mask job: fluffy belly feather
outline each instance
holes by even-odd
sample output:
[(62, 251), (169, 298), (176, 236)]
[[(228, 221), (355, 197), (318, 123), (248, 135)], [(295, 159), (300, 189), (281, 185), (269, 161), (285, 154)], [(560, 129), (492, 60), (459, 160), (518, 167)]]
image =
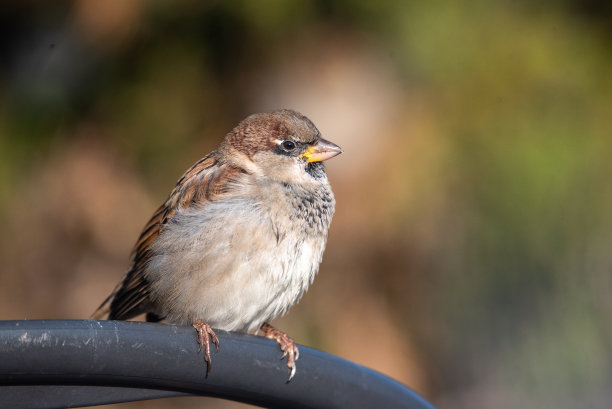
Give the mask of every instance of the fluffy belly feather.
[[(189, 325), (196, 319), (200, 319), (217, 328), (237, 331), (254, 332), (266, 321), (283, 314), (300, 299), (314, 278), (323, 254), (326, 238), (320, 234), (284, 234), (284, 230), (292, 228), (289, 219), (285, 220), (287, 226), (279, 227), (279, 223), (272, 223), (265, 213), (257, 220), (243, 216), (254, 212), (245, 212), (246, 206), (256, 206), (246, 201), (237, 201), (229, 205), (208, 207), (204, 211), (196, 209), (181, 212), (164, 229), (152, 249), (153, 253), (146, 271), (147, 277), (151, 284), (152, 298), (160, 314), (173, 323)], [(204, 235), (206, 231), (215, 233), (211, 236)]]

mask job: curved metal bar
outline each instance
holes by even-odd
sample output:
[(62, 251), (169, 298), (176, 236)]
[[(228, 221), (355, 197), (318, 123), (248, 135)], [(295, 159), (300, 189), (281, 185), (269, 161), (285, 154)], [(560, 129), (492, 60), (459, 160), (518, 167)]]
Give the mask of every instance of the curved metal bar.
[(213, 369), (206, 377), (206, 364), (198, 348), (193, 328), (173, 325), (117, 321), (43, 321), (0, 321), (0, 407), (51, 408), (103, 404), (181, 395), (206, 395), (274, 408), (392, 408), (433, 409), (432, 405), (406, 386), (375, 371), (320, 351), (301, 346), (297, 374), (287, 383), (288, 370), (276, 342), (263, 337), (218, 331), (221, 347), (220, 352), (212, 354)]

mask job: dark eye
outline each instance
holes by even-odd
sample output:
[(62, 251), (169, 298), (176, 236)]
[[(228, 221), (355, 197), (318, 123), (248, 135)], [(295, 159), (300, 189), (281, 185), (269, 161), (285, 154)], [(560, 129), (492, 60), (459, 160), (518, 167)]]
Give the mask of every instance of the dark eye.
[(286, 140), (282, 142), (281, 145), (284, 150), (289, 152), (294, 150), (296, 147), (296, 143), (290, 140)]

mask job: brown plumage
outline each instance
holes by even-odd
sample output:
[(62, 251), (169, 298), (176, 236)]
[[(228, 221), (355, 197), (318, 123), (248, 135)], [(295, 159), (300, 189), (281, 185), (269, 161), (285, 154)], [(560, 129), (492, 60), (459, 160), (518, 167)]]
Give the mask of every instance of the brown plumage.
[(261, 328), (266, 336), (277, 340), (286, 355), (293, 377), (298, 352), (296, 344), (283, 333), (270, 326), (266, 322), (285, 312), (297, 302), (314, 278), (325, 247), (327, 233), (334, 209), (334, 199), (321, 162), (342, 152), (340, 148), (321, 138), (319, 132), (309, 119), (294, 111), (281, 110), (248, 117), (229, 133), (219, 147), (199, 161), (182, 176), (166, 201), (154, 214), (143, 230), (133, 250), (131, 267), (122, 281), (94, 314), (94, 318), (129, 319), (146, 312), (148, 321), (166, 320), (178, 324), (192, 324), (198, 332), (198, 341), (205, 350), (205, 358), (210, 367), (210, 339), (218, 345), (218, 341), (211, 327), (248, 332)]
[(243, 171), (242, 170), (222, 163), (214, 157), (219, 154), (215, 151), (200, 160), (182, 176), (164, 204), (158, 208), (144, 228), (135, 245), (132, 254), (132, 266), (120, 284), (99, 309), (101, 312), (103, 305), (112, 299), (107, 319), (114, 320), (126, 320), (151, 311), (151, 301), (149, 297), (149, 285), (144, 273), (146, 265), (151, 255), (150, 245), (158, 236), (162, 227), (173, 217), (179, 207), (185, 209), (208, 200), (214, 200), (215, 196), (221, 194), (233, 180), (232, 176)]

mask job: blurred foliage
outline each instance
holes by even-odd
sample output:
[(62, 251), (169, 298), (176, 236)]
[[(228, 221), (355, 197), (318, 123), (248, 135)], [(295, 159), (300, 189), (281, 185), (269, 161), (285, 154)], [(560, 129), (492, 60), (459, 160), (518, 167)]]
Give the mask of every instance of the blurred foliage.
[[(278, 106), (284, 102), (274, 83), (282, 74), (306, 71), (309, 84), (290, 84), (286, 93), (300, 100), (305, 89), (328, 88), (315, 104), (326, 109), (335, 92), (324, 79), (332, 66), (341, 71), (331, 82), (344, 80), (341, 62), (350, 50), (372, 66), (390, 67), (388, 90), (393, 91), (393, 120), (370, 130), (370, 140), (348, 144), (330, 176), (337, 192), (338, 210), (328, 249), (322, 275), (331, 271), (356, 291), (343, 297), (383, 315), (402, 342), (414, 348), (422, 392), (442, 407), (607, 407), (612, 396), (612, 301), (612, 182), (612, 47), (612, 9), (608, 2), (566, 0), (545, 2), (469, 0), (459, 2), (333, 1), (241, 1), (227, 2), (105, 2), (7, 2), (0, 13), (0, 219), (7, 226), (0, 238), (6, 266), (0, 278), (8, 311), (29, 316), (67, 313), (70, 303), (53, 310), (54, 302), (19, 304), (19, 295), (30, 294), (42, 274), (59, 286), (45, 295), (60, 298), (81, 270), (94, 270), (92, 260), (114, 260), (100, 269), (111, 283), (118, 279), (126, 254), (95, 243), (114, 233), (113, 217), (131, 207), (153, 209), (184, 169), (215, 146), (223, 134), (244, 115), (269, 108), (258, 103), (261, 94)], [(71, 233), (75, 197), (62, 193), (83, 191), (79, 181), (69, 190), (70, 161), (85, 155), (110, 182), (96, 189), (97, 180), (81, 182), (103, 193), (94, 203), (135, 190), (134, 202), (105, 207), (102, 213), (79, 213), (79, 231), (70, 242), (60, 238)], [(327, 314), (312, 315), (298, 309), (305, 336), (314, 346), (333, 348)], [(317, 287), (312, 299), (337, 315), (347, 307), (324, 301), (342, 292)], [(350, 151), (372, 150), (367, 162), (350, 163)], [(32, 268), (36, 253), (58, 258), (56, 262)], [(126, 214), (139, 228), (148, 215)], [(358, 120), (338, 113), (334, 124)], [(109, 288), (96, 288), (93, 298), (101, 300)], [(82, 148), (83, 140), (95, 140), (93, 148)], [(364, 98), (374, 112), (377, 99)], [(345, 97), (345, 105), (364, 103)], [(157, 199), (144, 199), (139, 188)], [(47, 231), (38, 242), (30, 238)], [(387, 351), (391, 361), (399, 352)], [(65, 244), (61, 251), (50, 244)]]

